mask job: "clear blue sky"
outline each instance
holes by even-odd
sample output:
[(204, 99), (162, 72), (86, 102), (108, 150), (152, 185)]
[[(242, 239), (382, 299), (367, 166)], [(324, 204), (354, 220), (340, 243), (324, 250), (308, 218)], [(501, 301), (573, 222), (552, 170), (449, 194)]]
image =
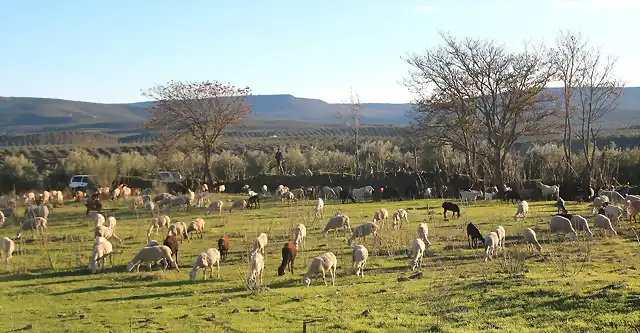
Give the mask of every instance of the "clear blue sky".
[(346, 101), (351, 86), (357, 90), (364, 102), (406, 102), (411, 97), (398, 82), (406, 75), (407, 67), (400, 58), (408, 52), (418, 51), (439, 44), (438, 28), (459, 36), (490, 38), (502, 41), (510, 48), (519, 48), (524, 39), (552, 43), (560, 28), (581, 31), (607, 52), (619, 57), (618, 73), (631, 85), (640, 85), (640, 48), (637, 35), (640, 0), (578, 0), (572, 1), (550, 0), (448, 0), (330, 0), (320, 1), (248, 0), (228, 1), (194, 0), (187, 1), (147, 0), (79, 1), (17, 0), (0, 2), (0, 96), (26, 96), (59, 98), (100, 102), (128, 102), (144, 100), (139, 91), (169, 80), (218, 80), (252, 88), (254, 94), (283, 93), (335, 102)]

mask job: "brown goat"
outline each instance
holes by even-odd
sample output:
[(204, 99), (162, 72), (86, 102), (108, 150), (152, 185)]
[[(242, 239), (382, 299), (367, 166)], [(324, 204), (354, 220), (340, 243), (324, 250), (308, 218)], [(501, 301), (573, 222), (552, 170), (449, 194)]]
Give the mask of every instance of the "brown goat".
[(218, 241), (218, 249), (222, 259), (226, 260), (230, 244), (229, 245), (229, 240), (227, 236), (223, 235)]
[(175, 257), (176, 265), (176, 267), (179, 267), (178, 257), (179, 243), (178, 238), (174, 235), (169, 235), (171, 236), (167, 236), (163, 243), (163, 244), (171, 249), (172, 253)]
[(294, 242), (287, 242), (282, 249), (282, 263), (279, 268), (277, 272), (278, 276), (283, 276), (287, 268), (293, 275), (293, 270), (294, 262), (297, 252)]

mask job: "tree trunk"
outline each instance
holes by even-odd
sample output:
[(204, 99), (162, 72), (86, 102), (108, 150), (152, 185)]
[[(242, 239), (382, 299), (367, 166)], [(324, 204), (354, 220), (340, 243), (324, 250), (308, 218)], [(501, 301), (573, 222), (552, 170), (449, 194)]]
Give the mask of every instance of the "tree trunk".
[(590, 190), (591, 182), (592, 166), (588, 165), (586, 165), (584, 169), (583, 176), (582, 186), (583, 188), (583, 194), (582, 196), (584, 201), (587, 202), (590, 200)]
[(500, 149), (495, 149), (494, 153), (494, 157), (491, 164), (492, 164), (494, 171), (494, 185), (498, 187), (500, 193), (502, 188), (503, 182), (503, 162), (502, 153)]
[(355, 175), (356, 179), (359, 179), (359, 171), (360, 167), (359, 162), (359, 152), (358, 137), (358, 133), (356, 132), (354, 132), (355, 150)]
[(211, 169), (211, 152), (209, 151), (205, 151), (204, 155), (205, 165), (205, 178), (209, 178), (209, 182), (208, 186), (212, 187), (214, 182), (214, 174)]

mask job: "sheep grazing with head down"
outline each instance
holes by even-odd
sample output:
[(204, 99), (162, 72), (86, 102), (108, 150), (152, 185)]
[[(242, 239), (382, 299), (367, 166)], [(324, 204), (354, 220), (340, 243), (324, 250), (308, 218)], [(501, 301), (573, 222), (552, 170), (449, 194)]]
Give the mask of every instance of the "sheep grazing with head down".
[(238, 199), (233, 202), (231, 207), (230, 208), (229, 212), (231, 212), (235, 209), (238, 209), (245, 210), (247, 206), (247, 201), (243, 199)]
[(388, 211), (384, 208), (380, 208), (380, 209), (374, 212), (373, 217), (373, 222), (381, 222), (382, 225), (384, 225), (384, 222), (388, 219), (389, 215)]
[(331, 217), (322, 231), (322, 237), (325, 238), (328, 231), (334, 229), (334, 235), (337, 235), (337, 230), (341, 228), (346, 232), (351, 232), (350, 221), (349, 217), (345, 215), (335, 215)]
[(571, 221), (563, 216), (556, 215), (552, 217), (550, 224), (549, 233), (570, 234), (571, 239), (573, 240), (578, 236), (575, 230), (572, 226)]
[(489, 232), (485, 238), (485, 257), (484, 261), (491, 260), (496, 251), (499, 242), (498, 235), (494, 232)]
[(222, 214), (222, 210), (224, 203), (223, 201), (219, 200), (212, 202), (209, 206), (204, 209), (204, 214), (205, 216), (208, 215), (213, 212), (217, 212), (219, 216), (220, 215)]
[(574, 214), (569, 218), (571, 222), (573, 228), (577, 231), (585, 231), (586, 235), (589, 240), (593, 239), (593, 234), (590, 229), (588, 223), (588, 221), (583, 217), (579, 215)]
[(393, 215), (393, 221), (392, 228), (395, 230), (400, 228), (403, 221), (408, 224), (408, 215), (406, 210), (401, 208), (400, 207)]
[(148, 230), (147, 233), (148, 237), (155, 229), (156, 236), (157, 235), (160, 228), (169, 228), (167, 227), (171, 224), (171, 220), (170, 217), (166, 215), (162, 215), (151, 219), (150, 225)]
[(525, 218), (527, 213), (528, 213), (529, 207), (528, 202), (527, 202), (523, 200), (518, 205), (517, 211), (515, 215), (514, 216), (514, 221), (518, 222), (517, 221), (519, 216), (520, 217)]
[(163, 245), (168, 247), (171, 251), (172, 255), (174, 255), (175, 256), (176, 268), (178, 264), (179, 265), (178, 259), (179, 243), (176, 236), (174, 235), (168, 235), (165, 239), (163, 243)]
[(97, 238), (96, 240), (97, 244), (94, 245), (90, 259), (89, 268), (94, 275), (98, 271), (104, 270), (104, 264), (108, 256), (111, 265), (113, 265), (112, 260), (113, 251), (113, 247), (111, 243), (107, 239), (103, 238)]
[(40, 217), (31, 217), (24, 220), (19, 230), (16, 235), (16, 239), (20, 239), (21, 235), (25, 232), (29, 231), (33, 234), (34, 232), (39, 234), (37, 235), (42, 235), (46, 231), (47, 227), (47, 219)]
[(627, 208), (629, 220), (633, 218), (634, 222), (638, 222), (636, 217), (640, 212), (640, 201), (637, 201), (627, 200)]
[(263, 256), (265, 255), (265, 248), (268, 243), (268, 235), (265, 233), (260, 233), (253, 243), (250, 252), (252, 254), (260, 251)]
[(459, 206), (451, 202), (445, 201), (442, 205), (443, 211), (443, 215), (446, 220), (447, 216), (447, 212), (450, 211), (452, 212), (452, 218), (456, 217), (456, 213), (457, 214), (457, 218), (460, 218), (460, 210)]
[(354, 229), (348, 241), (348, 245), (351, 246), (353, 245), (353, 241), (358, 237), (362, 238), (364, 240), (367, 235), (371, 235), (375, 239), (377, 236), (377, 232), (379, 228), (375, 222), (365, 222)]
[(172, 253), (170, 248), (162, 245), (163, 246), (157, 246), (145, 247), (140, 250), (132, 260), (128, 263), (127, 267), (127, 271), (131, 272), (135, 266), (137, 272), (139, 272), (139, 267), (141, 263), (148, 263), (149, 271), (153, 270), (150, 265), (163, 259), (164, 263), (163, 271), (165, 271), (169, 265), (174, 266), (179, 273), (179, 269), (176, 263), (171, 257)]
[(15, 251), (15, 245), (14, 241), (9, 238), (5, 237), (1, 237), (3, 238), (0, 238), (0, 250), (4, 258), (5, 263), (7, 263), (11, 260), (13, 252)]
[(297, 252), (296, 245), (292, 242), (287, 242), (282, 249), (282, 262), (277, 271), (277, 276), (283, 276), (286, 272), (287, 268), (293, 274), (294, 263)]
[(535, 247), (539, 253), (540, 251), (541, 253), (541, 248), (542, 248), (537, 239), (536, 234), (534, 230), (530, 228), (525, 228), (523, 231), (523, 236), (524, 240), (527, 245), (528, 252), (529, 251), (531, 251), (531, 246)]
[(321, 273), (326, 287), (327, 286), (326, 277), (326, 271), (329, 271), (330, 275), (331, 275), (332, 285), (335, 286), (335, 280), (337, 264), (337, 259), (335, 255), (331, 252), (327, 252), (317, 257), (313, 258), (308, 270), (304, 275), (302, 279), (304, 287), (309, 287), (311, 281), (311, 277), (316, 274)]
[(617, 236), (617, 232), (613, 228), (611, 220), (606, 216), (601, 214), (597, 214), (594, 218), (594, 226), (604, 230), (605, 236), (607, 233), (607, 231), (611, 231), (614, 236)]
[(417, 268), (421, 268), (422, 258), (426, 247), (424, 241), (419, 238), (415, 238), (412, 244), (412, 259), (409, 260), (409, 265), (412, 270), (414, 270)]
[(305, 225), (301, 223), (297, 224), (295, 229), (294, 232), (295, 245), (296, 249), (302, 248), (306, 248), (305, 242), (307, 234)]
[(418, 226), (417, 232), (418, 234), (418, 238), (422, 239), (425, 245), (428, 247), (430, 246), (430, 242), (428, 238), (429, 228), (428, 230), (428, 225), (425, 223), (420, 223)]
[(478, 241), (483, 242), (481, 243), (485, 244), (485, 239), (481, 234), (479, 230), (473, 223), (469, 222), (466, 229), (469, 246), (471, 248), (477, 248), (478, 244)]
[(592, 203), (591, 208), (591, 215), (594, 215), (599, 209), (604, 207), (605, 205), (609, 203), (609, 198), (606, 196), (597, 196), (599, 197), (595, 197)]
[(251, 254), (250, 263), (249, 275), (247, 279), (247, 285), (251, 288), (256, 286), (258, 278), (260, 280), (260, 284), (262, 284), (262, 275), (264, 268), (264, 257), (258, 252)]
[(104, 225), (105, 221), (106, 221), (105, 217), (101, 214), (96, 212), (93, 219), (94, 223), (94, 227), (98, 227), (99, 226)]
[(187, 231), (187, 226), (184, 222), (180, 221), (177, 221), (169, 226), (167, 235), (171, 235), (180, 236), (182, 240), (187, 238), (187, 241), (191, 241), (189, 235)]
[(220, 254), (218, 250), (214, 248), (207, 249), (197, 257), (190, 273), (190, 280), (195, 280), (198, 269), (202, 269), (203, 275), (203, 280), (206, 280), (206, 271), (208, 267), (210, 271), (210, 278), (213, 279), (213, 274), (214, 266), (217, 265), (217, 277), (220, 278)]
[(202, 218), (196, 218), (195, 220), (191, 222), (187, 229), (187, 234), (194, 233), (200, 235), (201, 240), (202, 239), (204, 230), (205, 222)]
[(364, 277), (364, 267), (369, 255), (367, 248), (363, 245), (356, 245), (353, 250), (352, 258), (355, 272), (357, 276)]
[(497, 243), (498, 248), (502, 249), (504, 248), (504, 244), (506, 233), (504, 227), (500, 226), (498, 226), (492, 230), (497, 234), (498, 238), (498, 245)]
[(218, 240), (218, 249), (223, 259), (226, 260), (227, 256), (230, 246), (230, 244), (228, 236), (224, 235)]
[(558, 214), (567, 214), (568, 212), (566, 208), (565, 207), (565, 202), (562, 198), (558, 196), (555, 206), (556, 206)]

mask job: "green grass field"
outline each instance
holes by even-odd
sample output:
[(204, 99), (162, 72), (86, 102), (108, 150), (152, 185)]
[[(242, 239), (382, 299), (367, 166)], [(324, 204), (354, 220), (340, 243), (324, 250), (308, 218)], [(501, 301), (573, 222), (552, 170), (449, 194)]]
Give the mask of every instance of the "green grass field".
[[(551, 202), (530, 204), (530, 213), (526, 219), (514, 223), (515, 204), (484, 202), (463, 209), (462, 219), (443, 220), (440, 200), (414, 201), (339, 205), (331, 202), (326, 205), (325, 217), (338, 210), (351, 217), (352, 228), (370, 219), (376, 209), (384, 207), (392, 213), (398, 208), (409, 208), (409, 224), (394, 232), (387, 222), (375, 246), (369, 238), (365, 244), (370, 252), (363, 278), (355, 278), (347, 237), (330, 233), (327, 238), (319, 238), (327, 218), (314, 222), (312, 218), (313, 201), (295, 205), (263, 203), (263, 209), (207, 217), (205, 238), (182, 242), (179, 254), (181, 271), (149, 272), (143, 264), (140, 273), (125, 272), (126, 264), (145, 243), (149, 216), (142, 212), (138, 218), (122, 204), (107, 203), (107, 208), (119, 208), (117, 234), (125, 243), (112, 240), (116, 253), (113, 267), (106, 266), (106, 272), (91, 275), (87, 268), (93, 241), (91, 220), (83, 219), (84, 212), (77, 203), (54, 209), (50, 217), (47, 242), (33, 241), (29, 233), (23, 242), (16, 242), (16, 252), (10, 264), (0, 264), (0, 331), (27, 329), (37, 332), (301, 332), (304, 320), (322, 319), (308, 325), (307, 332), (472, 332), (499, 330), (503, 332), (636, 332), (640, 326), (640, 255), (640, 242), (628, 221), (617, 227), (619, 237), (606, 237), (596, 228), (594, 241), (563, 239), (547, 233), (549, 219), (555, 209)], [(231, 248), (228, 259), (221, 264), (220, 278), (204, 281), (200, 271), (195, 282), (187, 277), (196, 256), (206, 248), (217, 247), (217, 240), (224, 233), (231, 237)], [(471, 220), (485, 234), (498, 225), (504, 226), (507, 234), (506, 249), (495, 260), (484, 263), (480, 250), (469, 249), (464, 226)], [(243, 280), (248, 270), (247, 249), (260, 231), (269, 233), (264, 278), (267, 291), (246, 290)], [(331, 250), (339, 257), (336, 286), (324, 286), (321, 276), (314, 278), (310, 288), (302, 287), (301, 279), (311, 258)], [(281, 247), (291, 239), (293, 226), (301, 221), (308, 228), (307, 251), (298, 252), (294, 273), (277, 278), (276, 271), (281, 261)], [(409, 271), (407, 249), (416, 235), (417, 223), (426, 221), (429, 225), (431, 246), (423, 263), (421, 278), (398, 282), (416, 272)], [(533, 227), (543, 247), (541, 256), (528, 252), (520, 237), (523, 227)], [(182, 220), (188, 223), (203, 212), (195, 208), (189, 213), (170, 213), (172, 221)], [(18, 226), (0, 228), (0, 235), (14, 238)], [(570, 211), (588, 216), (586, 204), (568, 206)], [(430, 218), (425, 210), (414, 209), (427, 206), (436, 207), (437, 214)], [(165, 229), (152, 239), (163, 241)]]

